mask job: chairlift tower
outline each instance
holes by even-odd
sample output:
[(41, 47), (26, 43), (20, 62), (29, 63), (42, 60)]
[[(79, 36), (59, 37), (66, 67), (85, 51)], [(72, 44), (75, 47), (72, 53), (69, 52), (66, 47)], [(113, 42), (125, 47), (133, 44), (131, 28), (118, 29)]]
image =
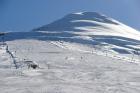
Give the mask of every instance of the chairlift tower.
[(0, 33), (1, 40), (3, 47), (5, 43), (5, 33)]

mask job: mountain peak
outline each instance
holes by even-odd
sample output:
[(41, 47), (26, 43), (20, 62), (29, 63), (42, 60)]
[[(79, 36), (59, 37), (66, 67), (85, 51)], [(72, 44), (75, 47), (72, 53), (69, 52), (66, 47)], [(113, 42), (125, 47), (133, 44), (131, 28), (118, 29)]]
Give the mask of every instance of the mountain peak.
[(119, 25), (119, 22), (116, 21), (111, 18), (108, 17), (102, 14), (95, 12), (78, 12), (76, 13), (72, 13), (65, 16), (63, 18), (56, 21), (50, 24), (46, 25), (43, 26), (33, 30), (36, 31), (79, 31), (79, 29), (74, 29), (77, 27), (85, 27), (89, 26), (92, 27), (99, 26), (101, 25), (96, 22), (103, 23), (117, 25)]
[(101, 16), (103, 14), (96, 12), (75, 12), (77, 13), (72, 13), (67, 15), (89, 15), (92, 16), (90, 15), (95, 16), (96, 15)]
[(77, 13), (72, 13), (68, 15), (78, 15), (89, 16), (87, 17), (91, 16), (89, 17), (93, 16), (97, 16), (100, 17), (101, 16), (105, 16), (103, 14), (96, 12), (75, 12)]

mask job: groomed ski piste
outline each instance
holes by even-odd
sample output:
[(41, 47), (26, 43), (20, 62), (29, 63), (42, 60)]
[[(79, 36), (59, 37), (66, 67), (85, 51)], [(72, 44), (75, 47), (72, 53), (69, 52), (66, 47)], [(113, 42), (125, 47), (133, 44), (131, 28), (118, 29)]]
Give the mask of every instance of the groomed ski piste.
[[(77, 13), (71, 14), (54, 23), (50, 24), (35, 31), (27, 32), (10, 32), (5, 35), (5, 44), (0, 44), (0, 92), (3, 93), (140, 93), (140, 61), (139, 56), (140, 42), (139, 40), (140, 32), (137, 31), (115, 20), (111, 19), (107, 17), (100, 17), (103, 16), (93, 12), (86, 12), (82, 13)], [(40, 67), (36, 69), (28, 68), (28, 66), (25, 62), (25, 60), (35, 62)], [(59, 24), (56, 23), (63, 24), (64, 27), (59, 26), (59, 28), (55, 27)], [(70, 27), (69, 29), (67, 28), (68, 22), (70, 24), (68, 27)], [(82, 15), (81, 19), (76, 19)], [(94, 21), (89, 18), (93, 17)], [(75, 27), (79, 29), (75, 31)], [(73, 24), (73, 22), (78, 22), (78, 24), (76, 23)], [(85, 22), (87, 19), (89, 23)], [(94, 19), (96, 15), (96, 20)]]

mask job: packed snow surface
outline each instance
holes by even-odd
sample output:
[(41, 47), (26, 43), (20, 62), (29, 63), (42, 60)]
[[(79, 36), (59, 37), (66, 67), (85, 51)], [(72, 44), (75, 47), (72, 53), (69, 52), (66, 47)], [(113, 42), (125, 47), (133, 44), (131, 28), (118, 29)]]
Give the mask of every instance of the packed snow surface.
[[(101, 14), (93, 12), (80, 12), (68, 15), (61, 19), (51, 24), (44, 26), (40, 28), (34, 29), (36, 31), (26, 32), (13, 32), (5, 34), (5, 44), (0, 43), (0, 93), (140, 93), (140, 54), (140, 33), (132, 28), (125, 25), (113, 19)], [(31, 61), (39, 66), (37, 69), (28, 68), (28, 64), (24, 61)], [(17, 70), (15, 66), (18, 66)]]

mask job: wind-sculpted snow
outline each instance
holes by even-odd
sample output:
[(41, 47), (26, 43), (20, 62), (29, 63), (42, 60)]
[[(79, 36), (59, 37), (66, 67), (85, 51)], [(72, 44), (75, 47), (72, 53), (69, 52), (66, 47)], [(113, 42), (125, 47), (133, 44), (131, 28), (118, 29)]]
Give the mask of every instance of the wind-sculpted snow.
[(83, 31), (75, 28), (76, 27), (81, 27), (92, 26), (96, 27), (97, 26), (102, 26), (102, 25), (94, 23), (86, 22), (72, 22), (75, 20), (84, 20), (82, 19), (86, 20), (99, 22), (104, 23), (106, 23), (118, 25), (120, 24), (116, 22), (112, 20), (112, 19), (98, 13), (94, 12), (84, 12), (80, 14), (77, 14), (75, 13), (67, 15), (61, 19), (56, 21), (52, 23), (41, 27), (33, 30), (35, 31), (39, 31), (37, 30), (44, 31)]
[(37, 31), (41, 31), (58, 32), (69, 32), (76, 33), (97, 35), (101, 35), (114, 36), (118, 36), (130, 38), (138, 40), (140, 40), (140, 32), (117, 21), (104, 15), (94, 12), (83, 12), (79, 13), (75, 13), (67, 15), (61, 19), (56, 21), (52, 23), (41, 27), (33, 30), (34, 31), (39, 32)]

